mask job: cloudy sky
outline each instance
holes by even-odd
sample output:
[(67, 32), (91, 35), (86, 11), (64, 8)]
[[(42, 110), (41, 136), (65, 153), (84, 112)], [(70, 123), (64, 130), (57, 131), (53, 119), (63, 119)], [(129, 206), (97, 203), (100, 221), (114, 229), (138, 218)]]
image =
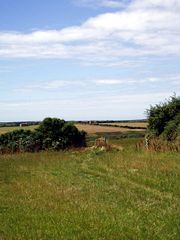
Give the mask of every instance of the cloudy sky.
[(164, 100), (175, 93), (180, 95), (180, 0), (45, 0), (33, 0), (29, 1), (19, 0), (0, 0), (0, 121), (35, 120), (40, 120), (47, 116), (63, 118), (67, 120), (108, 119), (136, 119), (145, 118), (145, 111), (149, 106)]

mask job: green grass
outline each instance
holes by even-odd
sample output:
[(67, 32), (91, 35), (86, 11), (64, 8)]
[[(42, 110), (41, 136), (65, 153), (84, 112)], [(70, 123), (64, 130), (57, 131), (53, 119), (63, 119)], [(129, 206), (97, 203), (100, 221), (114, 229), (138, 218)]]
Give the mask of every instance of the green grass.
[(37, 125), (29, 125), (31, 126), (26, 126), (22, 127), (18, 126), (12, 127), (0, 127), (0, 134), (2, 134), (16, 130), (24, 129), (25, 130), (33, 130), (39, 126)]
[(116, 151), (106, 152), (90, 149), (85, 151), (47, 152), (30, 154), (8, 155), (0, 156), (0, 240), (11, 239), (55, 239), (76, 240), (105, 239), (109, 240), (140, 239), (147, 239), (151, 240), (160, 239), (171, 240), (180, 239), (180, 191), (179, 187), (180, 173), (180, 162), (179, 155), (175, 153), (166, 153), (136, 152), (134, 146), (136, 139), (125, 139), (115, 142), (121, 144), (125, 149), (122, 151)]

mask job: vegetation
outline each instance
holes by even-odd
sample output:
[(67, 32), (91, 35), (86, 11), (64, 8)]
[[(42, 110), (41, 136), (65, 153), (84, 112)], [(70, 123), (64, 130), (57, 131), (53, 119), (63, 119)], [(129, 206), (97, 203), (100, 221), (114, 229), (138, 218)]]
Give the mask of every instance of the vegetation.
[(35, 125), (25, 126), (20, 127), (18, 124), (18, 126), (14, 126), (6, 127), (8, 126), (1, 127), (0, 125), (0, 135), (3, 134), (17, 130), (23, 130), (21, 129), (26, 130), (30, 130), (34, 131), (35, 129), (39, 127), (39, 125)]
[(37, 129), (33, 130), (35, 131), (21, 129), (6, 133), (0, 136), (0, 149), (1, 153), (27, 152), (34, 152), (42, 150), (50, 149), (57, 150), (63, 149), (71, 147), (82, 147), (86, 145), (85, 136), (86, 135), (84, 131), (79, 131), (75, 126), (70, 123), (67, 123), (63, 120), (55, 118), (45, 118), (42, 122)]
[[(138, 131), (138, 132), (145, 131), (147, 127), (147, 122), (138, 121), (122, 122), (107, 122), (109, 123), (100, 122), (96, 123), (98, 124), (86, 122), (81, 121), (81, 123), (75, 122), (73, 122), (76, 127), (80, 130), (84, 130), (86, 132), (92, 134), (90, 133), (107, 132), (114, 132), (118, 134), (122, 132), (122, 133)], [(4, 127), (1, 127), (1, 124), (0, 127), (0, 134), (2, 134), (16, 130), (22, 129), (27, 130), (33, 130), (39, 127), (39, 125), (32, 125), (24, 126), (24, 125), (20, 127), (20, 125), (12, 127), (7, 127), (7, 123), (4, 123)], [(119, 127), (114, 127), (116, 125)]]
[(161, 136), (165, 139), (170, 141), (176, 139), (179, 135), (180, 137), (180, 97), (173, 96), (167, 101), (163, 103), (152, 106), (151, 107), (147, 112), (148, 118), (148, 127), (149, 133), (153, 136)]
[(135, 128), (136, 129), (125, 128), (120, 126), (116, 127), (114, 125), (110, 126), (111, 125), (104, 126), (104, 124), (99, 124), (101, 125), (95, 124), (97, 125), (91, 124), (76, 124), (77, 128), (83, 130), (84, 130), (88, 133), (90, 134), (103, 133), (116, 133), (118, 134), (132, 132), (137, 132), (135, 131), (139, 132), (144, 131), (145, 133), (145, 129)]
[[(54, 118), (47, 118), (35, 129), (22, 128), (0, 135), (0, 151), (5, 154), (0, 155), (0, 239), (5, 240), (47, 239), (92, 240), (140, 239), (144, 240), (159, 239), (174, 240), (179, 239), (180, 234), (179, 230), (180, 194), (179, 182), (180, 176), (180, 164), (179, 160), (180, 141), (162, 141), (161, 136), (167, 140), (178, 139), (180, 118), (179, 114), (180, 98), (172, 97), (169, 101), (152, 107), (148, 111), (149, 129), (150, 134), (156, 137), (151, 143), (148, 152), (144, 148), (144, 137), (145, 131), (129, 131), (119, 132), (119, 127), (97, 126), (82, 124), (74, 125), (63, 120)], [(105, 147), (92, 147), (92, 144), (97, 136), (107, 137), (110, 147), (108, 152)], [(84, 131), (79, 131), (76, 126), (85, 127), (90, 133), (87, 138)], [(71, 148), (66, 151), (39, 151), (42, 150), (57, 150)], [(88, 148), (76, 149), (86, 145), (88, 139)], [(20, 152), (22, 154), (10, 154), (8, 153)]]
[(41, 123), (38, 121), (28, 121), (24, 122), (20, 121), (22, 122), (0, 122), (0, 128), (4, 128), (2, 127), (6, 128), (9, 127), (10, 128), (17, 127), (21, 125), (28, 126), (26, 127), (31, 126), (39, 125)]
[(113, 143), (123, 147), (124, 151), (114, 151), (106, 152), (100, 149), (92, 149), (77, 151), (71, 150), (63, 152), (52, 152), (26, 153), (0, 156), (0, 239), (5, 240), (10, 240), (17, 239), (21, 240), (38, 239), (47, 240), (51, 239), (56, 240), (62, 239), (77, 240), (95, 240), (108, 239), (112, 240), (123, 239), (142, 239), (146, 240), (159, 239), (174, 240), (179, 239), (179, 234), (180, 190), (179, 185), (180, 173), (179, 154), (170, 152), (164, 153), (140, 151), (135, 151), (135, 144), (139, 141), (136, 139), (123, 139), (121, 140), (114, 140)]
[(136, 129), (141, 130), (146, 130), (146, 127), (136, 126), (123, 125), (119, 124), (108, 123), (106, 124), (102, 123), (104, 124), (98, 124), (96, 125), (103, 126), (108, 126), (106, 127), (110, 126), (118, 128), (134, 129), (132, 130)]

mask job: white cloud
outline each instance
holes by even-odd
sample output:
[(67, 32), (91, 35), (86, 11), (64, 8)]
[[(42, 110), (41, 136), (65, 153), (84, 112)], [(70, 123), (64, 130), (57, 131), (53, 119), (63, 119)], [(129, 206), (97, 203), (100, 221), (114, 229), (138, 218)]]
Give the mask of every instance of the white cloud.
[(59, 80), (56, 80), (52, 81), (46, 81), (48, 82), (41, 81), (43, 82), (37, 81), (40, 83), (32, 85), (28, 86), (27, 85), (27, 89), (31, 90), (35, 90), (35, 89), (39, 90), (43, 89), (41, 90), (52, 90), (61, 88), (67, 86), (69, 83), (66, 81)]
[(165, 75), (167, 76), (151, 77), (147, 77), (143, 79), (135, 78), (129, 79), (123, 78), (125, 79), (100, 79), (94, 80), (94, 83), (97, 85), (131, 85), (148, 84), (148, 83), (152, 85), (155, 83), (168, 83), (179, 84), (180, 82), (180, 76), (178, 75)]
[(127, 6), (125, 5), (127, 0), (97, 0), (99, 1), (95, 0), (75, 0), (75, 3), (78, 4), (82, 6), (95, 7), (95, 6), (97, 7), (101, 7), (116, 8), (121, 8)]
[(133, 79), (100, 79), (93, 81), (96, 83), (94, 84), (101, 85), (121, 85), (126, 84), (124, 85), (131, 84), (135, 84), (139, 83), (140, 84), (146, 82), (147, 82), (147, 80)]
[(176, 8), (180, 7), (180, 1), (178, 0), (134, 0), (136, 1), (132, 1), (132, 8), (134, 8), (134, 7), (139, 9), (140, 8), (167, 8), (170, 9), (168, 8), (178, 9)]
[(17, 88), (13, 89), (13, 91), (18, 92), (26, 93), (27, 92), (32, 92), (37, 91), (35, 92), (44, 91), (51, 91), (64, 90), (71, 89), (77, 87), (84, 87), (85, 91), (90, 87), (99, 86), (99, 87), (104, 86), (110, 86), (125, 85), (125, 86), (129, 85), (134, 86), (146, 84), (149, 84), (149, 86), (153, 86), (155, 83), (166, 84), (172, 84), (179, 85), (180, 83), (180, 75), (166, 75), (164, 76), (153, 76), (142, 78), (143, 79), (137, 78), (120, 78), (112, 79), (114, 78), (100, 79), (86, 79), (86, 81), (68, 80), (56, 80), (44, 81), (40, 81), (39, 80), (37, 84), (27, 84)]
[(114, 79), (98, 79), (100, 80), (95, 80), (95, 83), (98, 85), (116, 85), (123, 84), (128, 81), (124, 80)]
[[(0, 114), (3, 116), (5, 112), (8, 120), (18, 121), (19, 120), (42, 120), (44, 117), (51, 116), (63, 118), (67, 120), (107, 119), (127, 119), (146, 118), (144, 113), (145, 109), (149, 108), (150, 104), (155, 104), (172, 95), (172, 92), (167, 92), (151, 93), (116, 95), (111, 95), (99, 94), (92, 99), (89, 98), (79, 99), (76, 98), (67, 100), (59, 99), (44, 100), (34, 101), (22, 101), (12, 102), (10, 101), (6, 102), (0, 101)], [(3, 119), (0, 121), (7, 121), (7, 119)]]
[[(141, 58), (145, 56), (176, 56), (180, 57), (180, 0), (136, 0), (131, 2), (124, 10), (113, 13), (106, 13), (89, 19), (80, 26), (73, 26), (58, 30), (38, 31), (32, 32), (27, 34), (23, 33), (9, 32), (0, 32), (0, 59), (5, 57), (12, 58), (56, 58), (65, 59), (67, 58), (83, 60), (83, 62), (116, 64), (121, 62), (125, 56), (130, 62), (132, 58)], [(112, 3), (120, 1), (100, 1)]]
[(27, 92), (41, 91), (52, 91), (62, 89), (66, 87), (70, 87), (81, 86), (81, 87), (85, 85), (86, 84), (81, 81), (73, 81), (67, 80), (69, 81), (61, 80), (53, 80), (49, 81), (38, 81), (38, 83), (36, 84), (24, 85), (19, 88), (16, 88), (12, 91), (19, 92), (23, 92), (21, 93)]
[(122, 0), (106, 0), (102, 1), (102, 6), (106, 7), (117, 8), (125, 7), (125, 2)]

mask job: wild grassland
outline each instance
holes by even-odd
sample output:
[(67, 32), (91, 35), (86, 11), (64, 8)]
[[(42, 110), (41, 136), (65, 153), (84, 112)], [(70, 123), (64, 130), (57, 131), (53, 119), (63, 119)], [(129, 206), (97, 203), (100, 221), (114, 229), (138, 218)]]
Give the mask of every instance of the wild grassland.
[(118, 127), (117, 129), (117, 127), (109, 126), (98, 125), (82, 124), (76, 124), (76, 126), (79, 130), (83, 130), (90, 134), (101, 133), (121, 133), (138, 131), (142, 131), (142, 129), (127, 129)]
[(39, 126), (37, 125), (30, 125), (32, 126), (27, 126), (19, 127), (21, 126), (11, 127), (0, 127), (0, 134), (2, 134), (16, 130), (22, 129), (27, 130), (33, 130)]
[(85, 151), (47, 152), (30, 154), (8, 155), (0, 156), (0, 240), (11, 239), (63, 239), (76, 240), (105, 239), (109, 240), (130, 239), (161, 239), (172, 240), (179, 239), (180, 235), (180, 190), (179, 186), (180, 180), (180, 159), (178, 154), (169, 152), (163, 153), (135, 151), (135, 144), (138, 139), (125, 139), (121, 140), (114, 140), (113, 143), (119, 144), (124, 147), (124, 151), (113, 151), (107, 152), (89, 149)]
[[(87, 132), (88, 134), (103, 133), (122, 133), (136, 131), (143, 131), (140, 129), (132, 129), (118, 128), (111, 126), (104, 126), (85, 124), (75, 124), (75, 125), (79, 130), (83, 130)], [(12, 131), (22, 129), (29, 130), (33, 130), (39, 126), (37, 125), (31, 125), (33, 126), (17, 127), (0, 127), (0, 134), (3, 134)]]

